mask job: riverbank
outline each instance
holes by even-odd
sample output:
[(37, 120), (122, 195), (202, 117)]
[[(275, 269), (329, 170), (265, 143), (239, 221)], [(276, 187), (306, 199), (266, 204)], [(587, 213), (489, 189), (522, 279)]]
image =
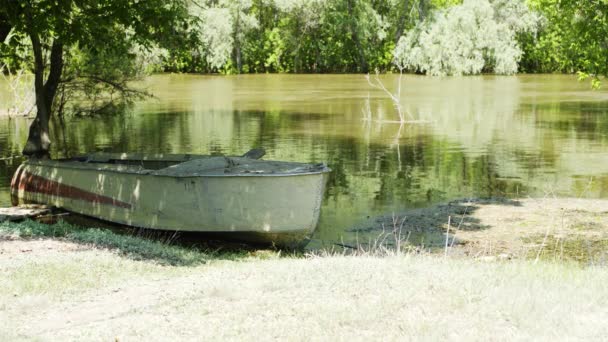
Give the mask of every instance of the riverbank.
[(457, 256), (491, 259), (495, 258), (508, 259), (546, 259), (554, 261), (573, 261), (585, 264), (608, 265), (608, 200), (594, 199), (560, 198), (476, 199), (461, 199), (421, 209), (416, 209), (369, 219), (348, 230), (343, 239), (344, 246), (362, 246), (366, 249), (386, 248), (390, 250), (397, 248), (406, 249), (414, 248)]
[[(131, 235), (120, 235), (104, 229), (83, 229), (63, 223), (49, 225), (27, 222), (0, 224), (0, 326), (0, 339), (89, 340), (280, 339), (299, 340), (322, 339), (448, 339), (501, 340), (525, 339), (548, 340), (566, 337), (574, 339), (599, 340), (608, 334), (606, 303), (608, 299), (608, 268), (585, 262), (536, 257), (498, 258), (456, 252), (470, 244), (462, 224), (455, 244), (446, 257), (442, 250), (404, 249), (400, 252), (383, 247), (375, 251), (332, 253), (319, 251), (305, 254), (293, 254), (269, 250), (219, 248), (201, 245), (179, 246), (164, 238), (143, 238)], [(495, 205), (504, 212), (503, 204), (479, 201), (471, 204), (470, 219), (477, 217), (482, 225)], [(529, 209), (531, 205), (520, 202), (521, 206), (505, 203), (514, 208)], [(455, 203), (435, 207), (450, 212)], [(542, 212), (520, 218), (542, 217), (551, 213)], [(599, 224), (604, 224), (605, 212), (599, 211)], [(594, 219), (586, 214), (577, 218)], [(581, 202), (590, 210), (589, 202)]]

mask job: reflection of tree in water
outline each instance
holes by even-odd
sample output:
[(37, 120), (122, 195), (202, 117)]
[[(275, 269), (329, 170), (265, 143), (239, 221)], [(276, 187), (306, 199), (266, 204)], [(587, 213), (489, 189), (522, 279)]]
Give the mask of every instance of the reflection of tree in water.
[(16, 157), (20, 156), (24, 144), (23, 140), (27, 138), (29, 121), (24, 118), (4, 118), (0, 117), (0, 158)]
[[(519, 179), (541, 194), (545, 191), (555, 191), (563, 195), (572, 195), (574, 189), (580, 187), (572, 180), (583, 174), (588, 181), (591, 177), (602, 180), (608, 177), (608, 141), (604, 138), (608, 129), (608, 105), (606, 101), (591, 101), (569, 100), (575, 93), (571, 82), (557, 82), (548, 84), (530, 83), (527, 78), (482, 76), (474, 77), (441, 79), (425, 78), (406, 78), (404, 101), (409, 110), (418, 118), (434, 122), (426, 130), (438, 140), (445, 140), (462, 149), (469, 157), (491, 155), (496, 165), (493, 169), (504, 179)], [(377, 141), (383, 138), (395, 138), (389, 133), (372, 127), (368, 140)], [(382, 111), (386, 104), (378, 100), (373, 105), (377, 111)], [(596, 186), (588, 196), (596, 196), (600, 188)]]
[[(329, 181), (328, 199), (361, 203), (361, 207), (382, 209), (396, 205), (417, 206), (462, 196), (489, 196), (525, 193), (526, 189), (522, 184), (526, 179), (535, 178), (539, 168), (553, 169), (560, 156), (552, 151), (560, 147), (560, 141), (555, 141), (555, 146), (542, 145), (535, 150), (501, 145), (501, 139), (487, 142), (486, 146), (471, 152), (470, 147), (452, 141), (452, 136), (442, 137), (435, 134), (436, 127), (406, 127), (396, 139), (397, 127), (372, 127), (372, 137), (366, 140), (355, 136), (338, 136), (314, 134), (316, 129), (322, 129), (333, 117), (317, 113), (244, 111), (223, 112), (215, 111), (204, 117), (188, 112), (129, 115), (81, 121), (77, 119), (67, 124), (79, 127), (67, 131), (67, 151), (72, 155), (101, 149), (116, 151), (219, 153), (236, 154), (255, 146), (261, 146), (269, 151), (268, 158), (308, 161), (326, 161), (335, 169)], [(584, 132), (600, 132), (606, 120), (596, 120), (593, 126), (579, 123), (575, 117), (565, 122)], [(61, 139), (56, 139), (57, 149), (62, 150)], [(558, 128), (562, 127), (563, 121), (553, 121)], [(512, 161), (519, 165), (515, 168), (508, 166)], [(216, 136), (208, 136), (209, 131), (215, 132)], [(547, 120), (550, 115), (540, 115)], [(569, 115), (557, 115), (562, 119)], [(542, 108), (536, 106), (537, 114)]]
[(9, 186), (13, 174), (24, 158), (20, 155), (23, 148), (23, 143), (27, 137), (29, 124), (27, 120), (23, 118), (11, 118), (13, 119), (0, 118), (0, 206), (6, 206), (10, 205)]
[(70, 156), (98, 151), (126, 152), (165, 153), (187, 149), (190, 144), (190, 132), (184, 132), (188, 127), (189, 123), (187, 113), (159, 113), (151, 115), (142, 114), (138, 115), (126, 114), (107, 117), (77, 118), (68, 119), (63, 125), (59, 122), (55, 123), (53, 151), (61, 155)]
[(577, 136), (589, 139), (600, 138), (608, 132), (608, 101), (596, 102), (569, 101), (567, 102), (560, 102), (539, 104), (522, 106), (522, 110), (533, 111), (538, 118), (536, 122), (538, 126), (548, 130), (554, 130), (567, 133), (570, 132), (575, 132)]
[[(325, 224), (343, 228), (348, 220), (343, 217), (390, 211), (399, 208), (421, 206), (463, 196), (488, 196), (520, 194), (541, 188), (547, 183), (546, 174), (553, 174), (553, 180), (566, 190), (581, 190), (589, 178), (574, 176), (590, 174), (582, 168), (598, 170), (596, 185), (608, 192), (608, 171), (596, 164), (606, 158), (608, 120), (604, 103), (570, 102), (525, 100), (521, 93), (523, 85), (517, 78), (472, 77), (443, 80), (406, 76), (404, 90), (405, 106), (418, 119), (432, 121), (431, 125), (362, 125), (359, 106), (369, 90), (364, 87), (338, 93), (329, 101), (288, 101), (278, 95), (299, 98), (283, 89), (274, 90), (278, 97), (274, 100), (267, 98), (268, 88), (256, 89), (251, 98), (242, 91), (232, 94), (235, 83), (226, 78), (209, 79), (217, 88), (193, 94), (191, 99), (179, 97), (172, 87), (189, 91), (179, 83), (168, 88), (167, 95), (176, 96), (174, 100), (142, 105), (136, 115), (65, 120), (65, 130), (54, 130), (54, 155), (72, 155), (101, 150), (158, 153), (207, 153), (240, 154), (253, 147), (264, 147), (268, 152), (267, 159), (327, 162), (334, 171), (330, 176), (322, 220)], [(378, 94), (372, 93), (371, 101), (372, 109), (389, 117), (392, 104)], [(0, 134), (0, 147), (9, 143)], [(309, 97), (318, 95), (303, 89)], [(8, 149), (21, 150), (15, 144)], [(204, 82), (194, 78), (190, 82)], [(582, 150), (593, 153), (576, 153)]]
[[(313, 161), (324, 160), (334, 169), (329, 181), (329, 189), (327, 195), (329, 199), (347, 198), (350, 203), (354, 197), (369, 207), (385, 208), (396, 203), (403, 205), (416, 205), (464, 195), (502, 195), (518, 187), (523, 191), (520, 182), (500, 179), (495, 169), (496, 164), (491, 157), (484, 155), (471, 158), (456, 144), (447, 142), (430, 135), (422, 135), (415, 131), (405, 134), (404, 139), (397, 140), (399, 148), (391, 148), (389, 143), (365, 142), (352, 136), (317, 135), (309, 130), (303, 130), (301, 126), (321, 123), (331, 117), (327, 115), (307, 114), (313, 119), (307, 120), (306, 114), (246, 112), (258, 121), (260, 129), (255, 138), (255, 142), (262, 142), (262, 146), (274, 146), (270, 150), (276, 154), (275, 145), (284, 150), (290, 150), (285, 155), (297, 156), (298, 160)], [(290, 144), (284, 144), (287, 139)]]

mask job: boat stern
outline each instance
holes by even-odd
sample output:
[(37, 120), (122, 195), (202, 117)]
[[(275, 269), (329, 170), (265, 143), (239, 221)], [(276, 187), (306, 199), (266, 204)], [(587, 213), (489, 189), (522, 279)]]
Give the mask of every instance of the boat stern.
[(23, 162), (17, 169), (15, 173), (12, 178), (10, 188), (11, 202), (13, 206), (17, 206), (23, 202), (21, 197), (20, 189), (22, 189), (22, 184), (23, 168), (27, 165)]

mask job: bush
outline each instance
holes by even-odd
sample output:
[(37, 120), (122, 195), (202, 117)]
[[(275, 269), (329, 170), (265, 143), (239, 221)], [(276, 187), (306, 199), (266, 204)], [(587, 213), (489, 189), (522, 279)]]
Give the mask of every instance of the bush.
[(477, 74), (483, 71), (492, 71), (498, 74), (513, 74), (517, 72), (522, 53), (517, 40), (519, 34), (536, 31), (540, 16), (529, 9), (523, 0), (465, 0), (463, 4), (437, 11), (428, 19), (420, 23), (400, 39), (394, 51), (395, 64), (401, 69), (408, 69), (432, 75), (452, 75)]

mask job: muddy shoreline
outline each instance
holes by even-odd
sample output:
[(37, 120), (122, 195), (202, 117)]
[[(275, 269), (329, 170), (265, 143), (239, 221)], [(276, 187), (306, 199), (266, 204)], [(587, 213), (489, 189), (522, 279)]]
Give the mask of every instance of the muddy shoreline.
[(608, 200), (567, 198), (529, 198), (515, 199), (493, 198), (489, 199), (476, 198), (456, 200), (426, 208), (415, 209), (368, 219), (347, 230), (342, 240), (334, 245), (348, 249), (358, 248), (369, 249), (380, 247), (390, 249), (405, 247), (464, 256), (512, 258), (533, 257), (556, 257), (581, 261), (604, 262), (608, 259)]
[[(367, 219), (346, 230), (340, 241), (324, 241), (314, 240), (305, 248), (305, 253), (319, 254), (328, 253), (355, 253), (378, 254), (400, 252), (447, 254), (457, 257), (491, 259), (535, 259), (540, 258), (558, 261), (574, 261), (586, 264), (608, 265), (608, 200), (565, 198), (529, 198), (515, 199), (493, 198), (489, 199), (471, 198), (455, 200), (425, 208), (414, 209)], [(102, 227), (124, 236), (143, 236), (152, 241), (169, 241), (174, 245), (186, 248), (204, 247), (220, 251), (255, 251), (257, 247), (233, 241), (211, 240), (184, 235), (159, 232), (116, 229), (101, 225), (99, 221), (81, 221), (77, 220), (76, 225), (84, 227)], [(32, 240), (10, 239), (0, 239), (0, 255), (15, 250), (45, 249), (46, 245), (37, 246)]]

